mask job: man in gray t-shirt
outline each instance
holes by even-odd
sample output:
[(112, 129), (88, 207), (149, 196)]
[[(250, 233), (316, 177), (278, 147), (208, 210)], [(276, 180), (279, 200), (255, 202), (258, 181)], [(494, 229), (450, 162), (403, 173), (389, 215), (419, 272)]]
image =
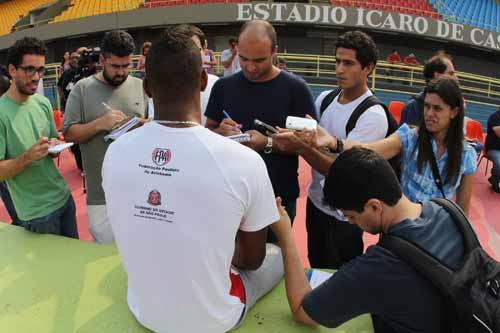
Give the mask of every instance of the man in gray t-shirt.
[(96, 242), (103, 243), (109, 243), (115, 240), (106, 214), (105, 199), (101, 183), (101, 167), (109, 143), (104, 140), (104, 136), (116, 126), (131, 116), (145, 117), (147, 110), (147, 98), (144, 92), (141, 80), (128, 75), (131, 62), (131, 57), (135, 49), (134, 40), (129, 34), (123, 31), (112, 31), (106, 34), (102, 42), (100, 60), (103, 70), (95, 75), (79, 81), (72, 90), (68, 98), (64, 117), (63, 130), (66, 141), (79, 143), (81, 148), (87, 187), (87, 211), (90, 231)]

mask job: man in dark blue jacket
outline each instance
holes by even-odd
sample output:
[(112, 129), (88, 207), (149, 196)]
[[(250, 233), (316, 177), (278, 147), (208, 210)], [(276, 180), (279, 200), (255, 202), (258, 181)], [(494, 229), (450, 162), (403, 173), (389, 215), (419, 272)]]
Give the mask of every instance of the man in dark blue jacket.
[[(447, 53), (440, 52), (429, 59), (424, 66), (423, 73), (426, 84), (433, 79), (443, 75), (450, 75), (458, 80), (451, 57)], [(421, 116), (423, 112), (425, 96), (425, 88), (423, 91), (409, 100), (402, 112), (400, 122), (401, 124), (406, 123), (411, 126), (418, 126)]]
[(491, 172), (491, 177), (488, 179), (492, 187), (495, 192), (500, 193), (500, 106), (499, 109), (491, 115), (488, 119), (487, 126), (486, 149), (488, 157), (492, 162), (493, 166)]

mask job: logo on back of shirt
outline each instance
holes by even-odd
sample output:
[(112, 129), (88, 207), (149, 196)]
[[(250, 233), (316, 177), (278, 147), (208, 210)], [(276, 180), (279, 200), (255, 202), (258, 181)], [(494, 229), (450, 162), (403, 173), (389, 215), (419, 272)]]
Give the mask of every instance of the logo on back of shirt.
[(149, 192), (148, 199), (147, 201), (150, 205), (155, 206), (161, 205), (161, 193), (157, 190), (153, 190)]
[(166, 164), (170, 161), (171, 157), (171, 153), (170, 149), (159, 148), (155, 148), (152, 153), (152, 159), (155, 164), (159, 166), (162, 166)]
[(162, 202), (162, 194), (156, 189), (152, 190), (143, 194), (145, 198), (147, 193), (147, 206), (141, 199), (141, 202), (134, 205), (134, 217), (141, 219), (143, 221), (157, 221), (170, 223), (174, 223), (175, 217), (175, 213), (172, 208), (167, 208)]

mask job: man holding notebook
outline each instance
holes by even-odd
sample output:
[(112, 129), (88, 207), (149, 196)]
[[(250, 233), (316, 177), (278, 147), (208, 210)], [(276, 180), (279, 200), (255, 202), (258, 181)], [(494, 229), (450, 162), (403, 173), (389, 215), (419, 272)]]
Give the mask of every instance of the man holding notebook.
[(52, 161), (51, 142), (58, 136), (52, 113), (52, 107), (48, 99), (36, 93), (40, 80), (45, 75), (45, 57), (47, 50), (42, 41), (32, 37), (26, 37), (17, 41), (9, 50), (7, 57), (7, 67), (12, 80), (10, 87), (0, 99), (0, 182), (5, 180), (18, 218), (17, 224), (32, 232), (56, 234), (73, 238), (78, 238), (74, 201), (66, 183)]
[(102, 42), (100, 60), (103, 70), (96, 74), (78, 82), (72, 90), (68, 98), (63, 126), (63, 131), (66, 141), (78, 142), (81, 148), (87, 188), (87, 207), (89, 226), (90, 231), (96, 242), (103, 243), (114, 242), (114, 237), (107, 216), (104, 195), (101, 184), (101, 170), (102, 162), (110, 141), (105, 141), (104, 137), (112, 130), (132, 116), (143, 117), (147, 114), (147, 99), (142, 87), (142, 80), (129, 76), (129, 71), (135, 46), (133, 38), (124, 31), (111, 31), (106, 34)]

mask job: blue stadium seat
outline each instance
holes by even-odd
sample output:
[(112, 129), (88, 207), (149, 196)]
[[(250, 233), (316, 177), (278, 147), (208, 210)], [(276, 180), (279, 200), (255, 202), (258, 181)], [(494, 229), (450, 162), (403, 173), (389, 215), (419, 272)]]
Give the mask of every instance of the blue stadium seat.
[(458, 23), (474, 26), (493, 31), (500, 32), (500, 4), (499, 4), (493, 0), (429, 0), (429, 3), (435, 7), (439, 14), (448, 20), (455, 21)]

